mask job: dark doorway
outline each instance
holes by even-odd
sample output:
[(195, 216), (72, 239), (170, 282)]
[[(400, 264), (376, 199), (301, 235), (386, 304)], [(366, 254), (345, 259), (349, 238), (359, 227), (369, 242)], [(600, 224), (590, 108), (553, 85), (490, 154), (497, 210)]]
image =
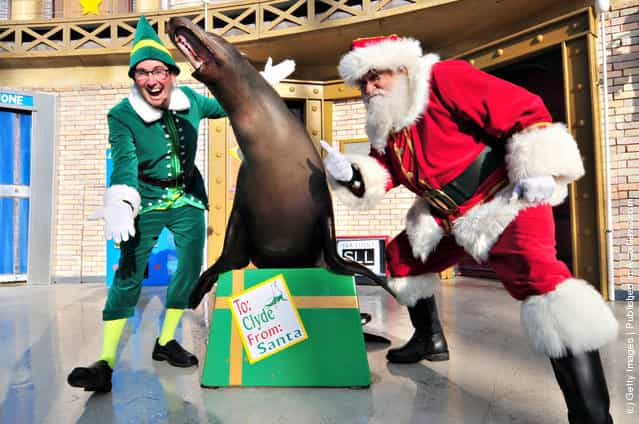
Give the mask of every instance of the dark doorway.
[[(561, 49), (557, 48), (534, 56), (530, 56), (504, 66), (487, 71), (490, 73), (525, 88), (541, 97), (549, 110), (554, 122), (565, 122), (566, 119)], [(573, 257), (572, 246), (570, 208), (569, 198), (553, 209), (556, 226), (557, 257), (567, 265), (572, 270)], [(462, 275), (487, 278), (495, 278), (495, 274), (486, 266), (478, 264), (471, 259), (466, 259), (459, 263), (458, 272)]]

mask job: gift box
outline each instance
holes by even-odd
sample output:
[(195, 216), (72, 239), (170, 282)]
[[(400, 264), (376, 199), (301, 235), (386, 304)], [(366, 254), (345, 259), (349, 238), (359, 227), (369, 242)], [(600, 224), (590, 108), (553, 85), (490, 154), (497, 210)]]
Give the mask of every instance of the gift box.
[[(202, 378), (202, 387), (248, 386), (313, 387), (366, 387), (370, 385), (370, 373), (363, 336), (354, 277), (335, 274), (321, 268), (307, 269), (251, 269), (231, 271), (220, 275), (217, 287)], [(259, 289), (273, 289), (272, 280), (285, 281), (284, 288), (273, 295), (271, 301), (262, 308), (240, 308), (240, 300)], [(281, 311), (294, 310), (301, 325), (294, 331), (287, 331), (286, 324), (277, 322), (275, 313), (271, 309), (281, 300)], [(252, 334), (248, 334), (246, 328), (255, 329)]]

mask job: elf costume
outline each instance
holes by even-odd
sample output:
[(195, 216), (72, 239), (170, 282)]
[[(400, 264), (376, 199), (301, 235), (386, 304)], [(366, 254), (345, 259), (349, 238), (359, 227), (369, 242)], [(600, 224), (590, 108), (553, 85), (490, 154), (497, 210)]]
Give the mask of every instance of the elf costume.
[[(347, 205), (357, 208), (373, 208), (393, 186), (403, 185), (417, 194), (417, 199), (407, 215), (406, 229), (390, 242), (387, 251), (389, 282), (399, 301), (407, 306), (416, 333), (404, 347), (390, 350), (387, 356), (390, 362), (416, 362), (422, 359), (448, 360), (448, 348), (437, 314), (434, 293), (439, 281), (438, 272), (456, 264), (465, 254), (490, 265), (511, 295), (522, 302), (521, 322), (534, 347), (549, 357), (568, 406), (570, 423), (610, 423), (608, 392), (597, 349), (616, 337), (617, 322), (598, 292), (587, 282), (573, 278), (568, 268), (556, 258), (552, 207), (566, 199), (568, 184), (585, 174), (576, 142), (563, 124), (551, 123), (550, 115), (540, 98), (522, 88), (478, 70), (465, 62), (457, 60), (442, 61), (434, 54), (423, 55), (419, 41), (392, 36), (356, 40), (340, 61), (339, 72), (346, 83), (357, 86), (368, 73), (388, 70), (407, 75), (408, 111), (386, 132), (381, 134), (370, 120), (367, 130), (372, 147), (369, 156), (346, 155), (354, 170), (349, 181), (329, 178), (335, 194)], [(332, 174), (329, 162), (339, 159), (339, 153), (330, 150), (326, 169)], [(547, 196), (533, 196), (543, 183), (550, 188)]]
[[(106, 237), (120, 243), (121, 258), (103, 310), (104, 330), (103, 348), (100, 360), (88, 367), (75, 368), (68, 377), (69, 384), (89, 391), (106, 392), (111, 391), (111, 376), (115, 362), (118, 343), (127, 318), (133, 315), (140, 293), (149, 256), (164, 226), (173, 233), (178, 261), (178, 267), (167, 288), (166, 299), (167, 310), (160, 337), (156, 341), (152, 356), (154, 360), (165, 360), (176, 367), (190, 367), (198, 364), (197, 358), (181, 347), (173, 337), (201, 270), (205, 237), (205, 213), (207, 198), (204, 181), (195, 164), (199, 122), (205, 118), (219, 118), (227, 115), (217, 101), (197, 93), (189, 87), (173, 87), (173, 80), (180, 71), (171, 55), (143, 15), (138, 22), (131, 52), (128, 75), (136, 81), (127, 97), (111, 109), (107, 116), (113, 163), (110, 185), (104, 196), (104, 207), (94, 213), (93, 218), (104, 218)], [(272, 67), (269, 61), (262, 75), (273, 84), (293, 71), (294, 64), (291, 60)], [(162, 90), (170, 90), (166, 109), (153, 106), (145, 99), (143, 89), (154, 95), (162, 95)], [(148, 65), (165, 64), (169, 71), (157, 67), (152, 70), (136, 69), (137, 64), (149, 60)], [(153, 74), (155, 80), (150, 82), (148, 74)]]

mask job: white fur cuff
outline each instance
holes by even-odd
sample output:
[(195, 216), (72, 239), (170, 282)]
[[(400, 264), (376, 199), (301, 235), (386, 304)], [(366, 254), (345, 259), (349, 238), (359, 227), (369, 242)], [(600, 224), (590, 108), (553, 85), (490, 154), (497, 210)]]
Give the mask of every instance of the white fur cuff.
[(524, 178), (540, 176), (552, 176), (561, 184), (567, 184), (581, 177), (585, 173), (580, 153), (576, 142), (564, 124), (556, 123), (542, 128), (534, 128), (514, 134), (507, 144), (507, 153), (505, 157), (509, 180), (514, 183)]
[(430, 207), (427, 201), (418, 197), (409, 210), (406, 216), (406, 231), (412, 250), (414, 257), (419, 259), (424, 263), (429, 255), (439, 243), (444, 234), (444, 230), (435, 220), (430, 212)]
[(438, 275), (433, 273), (414, 276), (401, 277), (393, 278), (389, 278), (388, 285), (391, 290), (395, 293), (397, 301), (401, 304), (411, 307), (415, 305), (419, 300), (433, 296), (439, 286), (440, 280)]
[(554, 291), (541, 295), (528, 297), (522, 304), (521, 313), (521, 322), (524, 330), (536, 350), (552, 358), (564, 357), (568, 350), (576, 354), (598, 349), (607, 343), (615, 339), (618, 329), (618, 324), (610, 309), (598, 292), (585, 281), (577, 279), (568, 279), (556, 287)]
[(482, 263), (488, 259), (490, 251), (507, 226), (516, 218), (520, 211), (530, 205), (521, 200), (510, 201), (513, 188), (509, 186), (501, 190), (488, 202), (474, 206), (464, 215), (453, 221), (452, 233), (457, 243), (478, 262)]
[(386, 192), (386, 185), (390, 178), (388, 171), (375, 159), (371, 157), (363, 155), (347, 155), (348, 159), (359, 167), (364, 184), (365, 191), (363, 197), (358, 197), (353, 194), (350, 189), (336, 181), (335, 179), (328, 175), (328, 181), (331, 188), (338, 199), (347, 206), (354, 209), (372, 209), (381, 201)]
[(130, 203), (133, 207), (133, 217), (137, 216), (140, 209), (141, 199), (138, 191), (131, 187), (126, 185), (120, 184), (109, 186), (104, 195), (104, 204), (106, 205), (120, 201), (126, 201)]

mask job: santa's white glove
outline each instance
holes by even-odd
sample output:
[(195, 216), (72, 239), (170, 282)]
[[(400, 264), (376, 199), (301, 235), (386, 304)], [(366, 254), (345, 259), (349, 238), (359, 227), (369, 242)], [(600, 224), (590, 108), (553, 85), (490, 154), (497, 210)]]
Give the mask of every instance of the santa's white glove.
[(320, 145), (327, 153), (327, 154), (324, 160), (324, 164), (327, 171), (332, 177), (338, 181), (347, 182), (353, 178), (353, 171), (351, 163), (348, 158), (337, 149), (333, 147), (323, 140), (320, 140)]
[(122, 196), (121, 185), (108, 188), (104, 196), (104, 206), (99, 208), (89, 215), (88, 220), (94, 220), (103, 219), (105, 238), (109, 240), (113, 239), (116, 244), (127, 240), (135, 235), (135, 230), (134, 219), (137, 214), (137, 210), (139, 207), (139, 196), (134, 189), (125, 189), (125, 192), (129, 190), (137, 195), (130, 198)]
[(539, 203), (543, 202), (552, 196), (557, 184), (554, 178), (550, 176), (541, 176), (535, 177), (523, 178), (515, 184), (511, 198), (511, 202), (524, 197), (529, 203)]
[(295, 69), (295, 63), (293, 60), (287, 59), (281, 62), (274, 66), (272, 64), (272, 59), (273, 58), (269, 57), (265, 65), (264, 70), (260, 72), (262, 76), (269, 84), (273, 86), (277, 84), (282, 80), (292, 74)]

